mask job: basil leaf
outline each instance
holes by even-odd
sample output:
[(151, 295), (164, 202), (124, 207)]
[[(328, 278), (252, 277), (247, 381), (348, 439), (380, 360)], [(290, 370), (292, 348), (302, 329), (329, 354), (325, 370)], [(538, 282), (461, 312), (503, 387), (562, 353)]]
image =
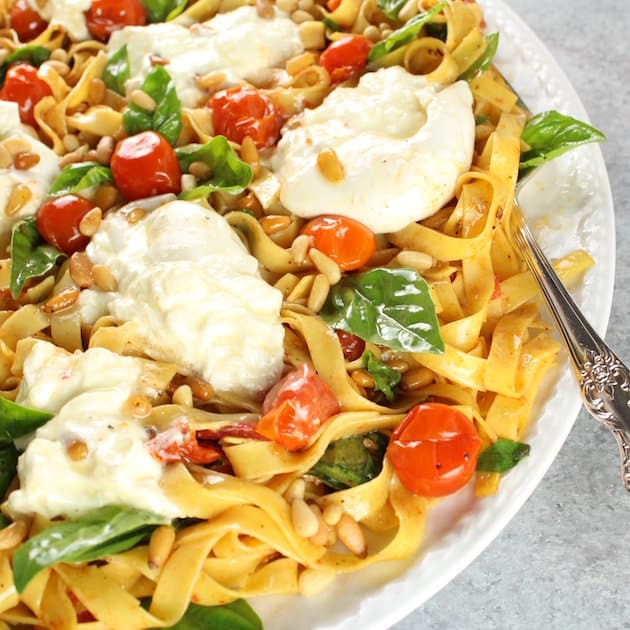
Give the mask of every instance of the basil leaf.
[(414, 269), (403, 269), (376, 268), (366, 272), (345, 277), (331, 289), (320, 315), (330, 326), (356, 335), (367, 341), (406, 351), (443, 353), (444, 345), (439, 333), (439, 326), (427, 283)]
[(88, 562), (129, 549), (148, 537), (155, 527), (170, 522), (165, 517), (143, 510), (121, 506), (105, 506), (77, 519), (57, 523), (31, 538), (18, 548), (13, 557), (13, 576), (16, 589), (21, 593), (35, 575), (45, 568), (60, 562)]
[(530, 445), (507, 439), (499, 439), (479, 454), (476, 469), (477, 471), (488, 472), (504, 472), (514, 467), (523, 458), (529, 454), (530, 450)]
[[(4, 497), (7, 489), (17, 473), (17, 468), (18, 452), (15, 446), (11, 443), (0, 447), (0, 498)], [(6, 526), (6, 523), (2, 523), (2, 527)]]
[(384, 40), (372, 47), (367, 58), (368, 62), (373, 61), (397, 49), (414, 40), (420, 32), (423, 26), (428, 22), (446, 6), (447, 2), (442, 2), (427, 11), (419, 14), (410, 19), (405, 25), (393, 32)]
[(15, 225), (12, 232), (10, 252), (11, 262), (10, 289), (13, 298), (17, 299), (25, 283), (28, 279), (42, 276), (52, 270), (60, 258), (65, 258), (65, 254), (44, 242), (36, 227), (35, 217), (28, 217)]
[(605, 141), (606, 137), (602, 132), (584, 122), (552, 110), (536, 115), (527, 122), (521, 135), (522, 139), (530, 148), (521, 155), (520, 168), (521, 172), (529, 170), (555, 158), (575, 147), (588, 143)]
[(64, 167), (59, 176), (54, 180), (49, 191), (49, 196), (58, 196), (77, 192), (81, 190), (113, 181), (113, 179), (110, 168), (99, 164), (95, 162), (84, 162), (80, 163), (70, 164)]
[(377, 0), (377, 5), (386, 16), (392, 20), (398, 20), (398, 15), (403, 6), (406, 4), (407, 0)]
[(183, 12), (186, 7), (188, 0), (141, 0), (147, 11), (148, 22), (151, 23), (165, 22), (173, 19)]
[(378, 432), (371, 432), (363, 435), (351, 436), (337, 440), (330, 443), (322, 457), (307, 473), (323, 481), (327, 485), (338, 490), (350, 488), (367, 482), (376, 477), (381, 472), (384, 456), (390, 439), (385, 434)]
[(170, 630), (199, 630), (203, 628), (214, 628), (218, 630), (262, 630), (263, 626), (259, 617), (244, 599), (239, 599), (230, 603), (218, 606), (206, 606), (190, 603), (186, 612), (179, 622), (172, 626)]
[(401, 380), (401, 374), (397, 371), (389, 367), (378, 359), (371, 351), (365, 351), (362, 357), (362, 363), (363, 367), (372, 377), (375, 384), (374, 389), (383, 393), (388, 400), (393, 400), (394, 396), (394, 389)]
[(342, 30), (340, 26), (338, 24), (328, 17), (324, 17), (321, 21), (328, 30), (332, 32), (338, 32)]
[(127, 47), (126, 43), (110, 57), (101, 75), (106, 87), (121, 95), (125, 95), (125, 83), (130, 77), (130, 67)]
[(4, 84), (6, 74), (10, 66), (18, 62), (26, 62), (37, 67), (39, 66), (50, 57), (51, 51), (47, 48), (36, 45), (28, 45), (16, 49), (6, 57), (0, 68), (0, 87)]
[(16, 439), (32, 432), (44, 424), (53, 417), (53, 414), (46, 412), (25, 407), (0, 396), (0, 444), (3, 442), (11, 442)]
[(211, 172), (211, 178), (191, 190), (184, 192), (179, 196), (183, 199), (193, 199), (199, 197), (206, 196), (214, 191), (223, 191), (235, 194), (243, 191), (250, 184), (252, 177), (252, 171), (249, 165), (240, 160), (224, 136), (216, 136), (206, 144), (194, 144), (175, 149), (181, 171), (187, 173), (192, 162), (202, 162), (208, 166)]
[(156, 65), (149, 72), (141, 88), (147, 94), (153, 98), (157, 105), (154, 111), (145, 110), (134, 103), (129, 103), (123, 114), (123, 127), (128, 135), (133, 135), (148, 130), (154, 130), (163, 136), (171, 145), (175, 145), (182, 129), (181, 114), (181, 105), (173, 82), (167, 71), (161, 65)]
[(489, 68), (497, 51), (499, 42), (499, 33), (493, 33), (486, 36), (486, 48), (480, 57), (464, 72), (459, 77), (459, 79), (468, 81), (480, 75)]
[(490, 119), (487, 115), (479, 115), (475, 117), (475, 125), (481, 125), (485, 123)]

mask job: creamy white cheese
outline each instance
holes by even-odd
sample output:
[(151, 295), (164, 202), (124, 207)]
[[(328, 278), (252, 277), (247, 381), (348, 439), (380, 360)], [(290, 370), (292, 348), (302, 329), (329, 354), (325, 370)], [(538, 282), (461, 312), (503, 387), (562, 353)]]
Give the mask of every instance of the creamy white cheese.
[(169, 61), (165, 67), (174, 82), (179, 98), (184, 106), (192, 107), (197, 105), (204, 93), (195, 86), (194, 75), (202, 75), (214, 71), (225, 72), (228, 83), (237, 83), (244, 79), (255, 83), (264, 82), (270, 69), (281, 65), (289, 58), (304, 51), (297, 25), (284, 13), (277, 10), (274, 18), (269, 19), (261, 18), (253, 6), (243, 6), (230, 12), (217, 15), (210, 20), (187, 28), (173, 22), (136, 27), (127, 27), (112, 34), (108, 46), (111, 55), (126, 44), (129, 57), (131, 77), (127, 83), (127, 90), (139, 87), (151, 68), (151, 55), (157, 55)]
[[(21, 139), (30, 146), (29, 152), (37, 154), (40, 158), (38, 163), (29, 169), (18, 170), (13, 167), (0, 169), (0, 247), (4, 247), (8, 242), (12, 226), (19, 220), (27, 216), (33, 215), (46, 196), (51, 183), (59, 173), (58, 158), (54, 152), (42, 143), (31, 136), (24, 128), (20, 121), (19, 112), (17, 103), (0, 100), (0, 141), (13, 137)], [(7, 216), (6, 209), (13, 190), (17, 184), (22, 184), (28, 187), (31, 193), (31, 197), (20, 209), (17, 213)]]
[[(257, 260), (248, 254), (243, 244), (225, 220), (215, 212), (186, 201), (172, 201), (151, 212), (141, 221), (130, 225), (123, 211), (107, 215), (86, 251), (92, 262), (109, 266), (119, 286), (110, 296), (108, 310), (119, 322), (134, 322), (146, 346), (146, 353), (153, 358), (177, 364), (187, 371), (200, 375), (218, 391), (252, 396), (268, 388), (280, 375), (283, 362), (283, 330), (279, 318), (282, 295), (259, 277)], [(82, 291), (79, 301), (82, 319), (87, 322), (99, 313), (92, 297), (93, 290)]]
[(78, 41), (85, 40), (90, 38), (85, 19), (84, 12), (90, 8), (92, 0), (48, 0), (40, 7), (37, 0), (28, 0), (31, 7), (37, 12), (47, 21), (54, 24), (58, 24), (63, 27), (74, 41)]
[[(160, 485), (163, 468), (145, 447), (149, 432), (136, 420), (124, 414), (124, 403), (132, 394), (147, 393), (140, 385), (142, 366), (140, 359), (119, 356), (105, 349), (97, 348), (71, 354), (47, 342), (40, 341), (35, 344), (24, 362), (24, 376), (16, 402), (57, 414), (47, 423), (38, 429), (18, 462), (20, 488), (9, 495), (6, 508), (13, 514), (40, 514), (50, 519), (60, 515), (72, 517), (103, 505), (118, 504), (150, 510), (168, 517), (183, 516), (180, 509), (168, 499)], [(68, 456), (68, 446), (75, 441), (81, 441), (87, 445), (87, 457), (75, 462)]]
[[(307, 218), (324, 213), (332, 213), (352, 217), (378, 233), (395, 231), (436, 212), (453, 195), (458, 176), (469, 169), (472, 160), (475, 127), (470, 89), (464, 81), (443, 89), (397, 66), (364, 75), (355, 88), (336, 88), (319, 107), (305, 111), (300, 124), (285, 130), (272, 159), (272, 167), (281, 184), (280, 199), (283, 205), (296, 215)], [(345, 170), (345, 178), (339, 182), (330, 182), (317, 167), (317, 156), (324, 149), (334, 149)]]

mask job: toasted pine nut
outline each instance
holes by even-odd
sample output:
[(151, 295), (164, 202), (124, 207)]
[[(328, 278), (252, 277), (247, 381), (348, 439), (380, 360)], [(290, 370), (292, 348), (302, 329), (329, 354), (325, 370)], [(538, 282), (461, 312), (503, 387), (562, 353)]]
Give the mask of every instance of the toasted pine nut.
[(102, 220), (102, 210), (98, 207), (94, 207), (84, 215), (79, 224), (79, 230), (82, 235), (89, 237), (93, 236), (97, 232)]
[(155, 529), (152, 534), (149, 542), (148, 557), (148, 563), (150, 568), (155, 569), (160, 568), (165, 562), (170, 554), (175, 541), (176, 533), (174, 528), (168, 525), (162, 525)]
[(103, 184), (96, 189), (93, 199), (94, 203), (105, 211), (113, 207), (116, 203), (118, 199), (118, 192), (114, 185), (108, 184)]
[(254, 194), (249, 193), (241, 197), (237, 201), (238, 205), (240, 208), (248, 210), (253, 213), (256, 218), (262, 218), (264, 211), (262, 206)]
[(70, 276), (77, 286), (81, 288), (88, 288), (94, 284), (94, 279), (92, 275), (92, 263), (85, 252), (76, 252), (70, 257), (69, 268)]
[(250, 165), (259, 162), (259, 153), (254, 141), (250, 136), (245, 136), (241, 144), (240, 156), (243, 161)]
[(310, 21), (314, 18), (312, 15), (306, 11), (300, 9), (296, 9), (291, 15), (292, 21), (298, 24), (303, 22)]
[(396, 257), (398, 264), (402, 267), (410, 267), (420, 272), (425, 271), (432, 267), (435, 261), (432, 256), (423, 252), (408, 250), (403, 250)]
[(89, 145), (85, 144), (81, 144), (77, 149), (70, 152), (63, 156), (59, 161), (59, 166), (62, 168), (67, 165), (83, 161), (89, 150)]
[(297, 264), (302, 264), (305, 260), (308, 250), (311, 245), (311, 239), (307, 234), (303, 234), (296, 237), (293, 242), (291, 246), (291, 257), (293, 261)]
[(142, 208), (136, 207), (130, 210), (126, 215), (127, 222), (130, 224), (134, 224), (140, 221), (146, 216), (146, 212)]
[(315, 277), (312, 288), (309, 295), (307, 303), (307, 308), (308, 308), (315, 313), (319, 312), (327, 299), (330, 288), (330, 284), (326, 275), (320, 273)]
[(325, 569), (321, 570), (310, 568), (305, 568), (300, 574), (298, 578), (298, 591), (304, 596), (309, 597), (314, 596), (326, 589), (334, 580), (336, 576), (334, 571)]
[(36, 153), (24, 152), (16, 155), (14, 159), (14, 165), (17, 170), (27, 170), (37, 165), (40, 161), (40, 156)]
[(290, 13), (297, 9), (297, 0), (277, 0), (276, 5), (280, 10), (285, 12)]
[(348, 549), (352, 553), (357, 557), (364, 558), (367, 556), (367, 544), (362, 530), (359, 524), (348, 514), (344, 512), (336, 527), (337, 535), (339, 539)]
[(51, 52), (50, 59), (62, 62), (67, 64), (68, 58), (68, 53), (62, 48), (57, 48)]
[(172, 394), (172, 400), (173, 404), (183, 405), (189, 407), (193, 407), (193, 396), (191, 386), (184, 384), (178, 387)]
[(210, 384), (198, 378), (191, 376), (187, 376), (184, 381), (191, 387), (192, 393), (194, 398), (203, 402), (208, 402), (214, 397), (214, 390)]
[(115, 291), (117, 288), (117, 282), (110, 268), (104, 265), (99, 264), (92, 266), (92, 273), (95, 284), (99, 289), (106, 292)]
[(270, 235), (281, 231), (287, 228), (291, 221), (291, 217), (284, 215), (267, 215), (260, 220), (260, 224), (266, 234)]
[(82, 440), (76, 440), (72, 441), (67, 447), (66, 451), (70, 459), (74, 461), (79, 461), (83, 460), (88, 456), (89, 452), (89, 448), (87, 444)]
[(32, 147), (28, 140), (20, 136), (12, 136), (2, 141), (2, 144), (9, 153), (13, 158), (21, 153), (27, 153), (31, 151)]
[(43, 63), (49, 66), (53, 69), (61, 76), (66, 76), (70, 72), (70, 68), (67, 63), (54, 59), (50, 59)]
[(330, 182), (337, 183), (344, 180), (345, 176), (345, 170), (336, 153), (333, 149), (323, 149), (317, 156), (317, 166), (322, 175)]
[(149, 60), (152, 67), (160, 65), (161, 66), (165, 66), (169, 64), (169, 60), (166, 59), (156, 54), (152, 53), (149, 56)]
[(343, 514), (343, 511), (340, 505), (335, 503), (329, 503), (324, 509), (322, 515), (325, 522), (332, 527), (336, 526), (339, 522)]
[(194, 80), (197, 87), (203, 90), (215, 91), (226, 81), (227, 75), (223, 72), (214, 71), (201, 76), (196, 76)]
[(379, 41), (381, 37), (379, 28), (374, 25), (369, 25), (364, 29), (363, 34), (366, 38), (373, 42)]
[(269, 0), (256, 0), (255, 5), (258, 16), (264, 19), (270, 19), (274, 17), (275, 13), (273, 5)]
[(309, 11), (314, 8), (315, 3), (314, 0), (298, 0), (298, 8), (301, 9), (305, 11)]
[(195, 176), (189, 173), (181, 174), (181, 187), (182, 193), (193, 189), (197, 186), (197, 180)]
[(96, 77), (91, 80), (88, 91), (88, 103), (91, 105), (96, 105), (100, 104), (104, 101), (106, 93), (107, 88), (104, 82), (101, 78)]
[(433, 382), (434, 376), (432, 371), (425, 367), (419, 367), (410, 370), (403, 374), (402, 379), (402, 388), (406, 391), (410, 391), (422, 388)]
[(309, 21), (305, 21), (299, 24), (298, 29), (299, 34), (305, 49), (315, 49), (320, 50), (325, 47), (325, 26), (323, 22), (314, 20)]
[(29, 527), (25, 520), (20, 519), (15, 521), (0, 531), (0, 550), (8, 550), (20, 544), (24, 540), (27, 535)]
[(131, 93), (129, 97), (132, 103), (136, 105), (141, 108), (151, 112), (155, 110), (157, 106), (157, 104), (151, 96), (145, 92), (139, 89), (134, 89)]
[(96, 159), (100, 164), (105, 165), (109, 165), (115, 146), (115, 142), (113, 136), (103, 136), (98, 142), (96, 149)]
[(319, 529), (319, 521), (318, 519), (303, 499), (295, 499), (291, 504), (291, 514), (293, 525), (297, 534), (302, 537), (309, 538), (317, 533)]
[(284, 497), (287, 502), (292, 503), (296, 499), (304, 499), (305, 489), (306, 485), (303, 478), (299, 477), (294, 480), (289, 486), (284, 494)]
[(31, 199), (32, 198), (32, 194), (29, 188), (20, 182), (13, 187), (5, 208), (5, 215), (10, 217), (18, 214)]
[(198, 179), (203, 181), (208, 179), (211, 177), (212, 173), (208, 165), (203, 162), (199, 161), (195, 161), (190, 164), (188, 169), (189, 173), (193, 175)]
[(316, 248), (311, 248), (309, 252), (309, 256), (319, 271), (326, 275), (331, 286), (340, 281), (341, 273), (338, 264), (325, 254)]
[(56, 295), (47, 300), (43, 307), (44, 312), (51, 313), (59, 311), (73, 306), (77, 302), (80, 292), (79, 288), (72, 287), (62, 291)]
[(62, 142), (66, 151), (70, 152), (74, 151), (78, 149), (80, 145), (80, 143), (77, 136), (73, 134), (65, 134), (62, 139)]
[(381, 30), (381, 38), (384, 39), (388, 37), (392, 34), (393, 30), (390, 28), (385, 28)]
[(398, 14), (398, 18), (401, 22), (405, 23), (413, 17), (418, 14), (419, 10), (417, 0), (407, 0), (407, 2), (403, 5)]
[(0, 144), (0, 168), (4, 169), (8, 168), (12, 165), (13, 161), (12, 156), (3, 144)]
[(403, 360), (392, 360), (388, 361), (385, 361), (386, 365), (391, 368), (402, 374), (409, 370), (409, 363)]
[(362, 387), (369, 389), (374, 388), (375, 383), (373, 378), (368, 372), (363, 369), (356, 369), (351, 374), (351, 379), (356, 383)]
[(293, 77), (306, 68), (314, 64), (315, 62), (315, 55), (310, 52), (305, 52), (291, 58), (286, 62), (285, 66), (286, 72)]
[(146, 417), (151, 413), (152, 407), (150, 400), (146, 396), (138, 395), (132, 395), (125, 401), (124, 408), (125, 412), (137, 418), (142, 418)]
[(322, 514), (321, 510), (317, 504), (309, 504), (309, 507), (318, 520), (319, 525), (317, 533), (313, 536), (310, 537), (310, 541), (314, 544), (322, 546), (326, 546), (328, 542), (328, 527), (322, 518)]

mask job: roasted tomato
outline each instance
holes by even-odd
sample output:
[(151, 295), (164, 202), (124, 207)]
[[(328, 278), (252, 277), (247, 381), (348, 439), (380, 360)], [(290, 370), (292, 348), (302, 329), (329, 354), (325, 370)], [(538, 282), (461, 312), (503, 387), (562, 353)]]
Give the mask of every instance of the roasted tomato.
[(85, 12), (86, 23), (89, 33), (96, 39), (104, 42), (108, 40), (112, 32), (119, 30), (127, 26), (144, 26), (147, 21), (147, 11), (140, 0), (93, 0), (89, 10)]
[(196, 431), (185, 421), (179, 421), (175, 424), (146, 442), (146, 446), (152, 455), (162, 463), (170, 463), (183, 462), (202, 465), (216, 462), (222, 458), (222, 451), (211, 444), (202, 444), (198, 440)]
[(38, 12), (33, 9), (26, 0), (18, 0), (13, 6), (9, 14), (9, 25), (16, 33), (21, 42), (26, 42), (32, 40), (44, 31), (48, 26), (48, 22), (41, 17)]
[(362, 72), (365, 68), (369, 52), (373, 46), (372, 42), (362, 35), (350, 35), (335, 41), (321, 53), (319, 60), (319, 65), (323, 67), (328, 71), (332, 83), (336, 83), (344, 81)]
[(52, 95), (52, 91), (48, 83), (39, 77), (37, 68), (28, 63), (20, 63), (10, 67), (6, 74), (4, 85), (0, 91), (0, 99), (14, 102), (18, 104), (21, 121), (25, 124), (36, 126), (34, 114), (35, 105), (45, 97)]

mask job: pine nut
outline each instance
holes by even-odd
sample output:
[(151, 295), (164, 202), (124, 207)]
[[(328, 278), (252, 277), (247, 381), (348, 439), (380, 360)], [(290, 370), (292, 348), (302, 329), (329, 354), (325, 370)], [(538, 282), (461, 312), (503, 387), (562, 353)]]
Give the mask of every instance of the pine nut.
[(379, 28), (373, 25), (369, 25), (364, 29), (363, 34), (366, 38), (373, 42), (378, 42), (381, 38), (381, 34)]
[(62, 62), (67, 64), (68, 58), (68, 53), (62, 48), (57, 48), (51, 52), (50, 59)]
[(194, 398), (203, 402), (208, 402), (214, 397), (214, 390), (210, 384), (195, 377), (191, 376), (187, 376), (184, 381), (191, 387), (192, 393)]
[(106, 265), (97, 264), (92, 267), (92, 273), (95, 284), (99, 289), (106, 292), (115, 291), (117, 288), (117, 282), (111, 270)]
[(18, 183), (13, 187), (5, 208), (5, 215), (9, 217), (18, 214), (31, 199), (32, 198), (32, 194), (29, 188), (25, 184)]
[(130, 210), (126, 215), (127, 222), (131, 225), (135, 224), (141, 220), (146, 216), (146, 212), (142, 208), (136, 207)]
[(324, 48), (326, 43), (325, 36), (325, 26), (323, 22), (314, 20), (301, 22), (298, 27), (298, 32), (305, 49), (313, 49), (320, 50)]
[(275, 17), (275, 13), (274, 8), (272, 4), (269, 0), (256, 0), (255, 4), (257, 15), (261, 18), (266, 19), (270, 19)]
[(152, 410), (152, 406), (150, 401), (146, 396), (138, 395), (132, 395), (125, 401), (124, 408), (124, 412), (136, 418), (143, 418), (148, 416)]
[(103, 184), (96, 189), (93, 199), (94, 203), (104, 211), (108, 210), (114, 206), (118, 199), (118, 192), (115, 186), (111, 184)]
[(131, 92), (130, 97), (130, 101), (134, 104), (142, 109), (152, 112), (156, 109), (157, 105), (155, 101), (150, 95), (140, 89), (136, 89)]
[(339, 522), (343, 514), (343, 511), (340, 505), (335, 503), (329, 503), (324, 509), (322, 514), (323, 518), (327, 525), (332, 527), (336, 526)]
[(298, 0), (298, 8), (305, 11), (310, 11), (314, 8), (315, 4), (314, 0)]
[(358, 557), (363, 558), (367, 557), (367, 544), (362, 530), (359, 524), (350, 516), (344, 512), (336, 527), (337, 535), (341, 543), (345, 545), (351, 553)]
[(305, 234), (303, 234), (296, 237), (293, 242), (291, 246), (291, 257), (293, 261), (297, 264), (301, 264), (305, 261), (307, 253), (311, 245), (311, 238)]
[(314, 596), (318, 594), (328, 587), (334, 580), (336, 576), (335, 572), (331, 570), (322, 570), (307, 568), (300, 573), (298, 580), (298, 589), (301, 595), (308, 597)]
[(240, 156), (243, 161), (250, 165), (259, 162), (259, 153), (254, 141), (250, 136), (245, 136), (242, 142), (241, 147)]
[(425, 271), (432, 267), (434, 263), (433, 257), (423, 252), (408, 250), (403, 250), (396, 257), (397, 263), (402, 267), (410, 267), (420, 272)]
[(152, 67), (157, 66), (165, 66), (169, 64), (169, 60), (162, 57), (156, 54), (152, 53), (149, 56), (149, 60)]
[(2, 141), (2, 144), (12, 157), (13, 158), (21, 153), (27, 153), (31, 151), (32, 147), (29, 141), (24, 138), (20, 136), (12, 136)]
[(182, 406), (193, 407), (193, 396), (191, 386), (184, 384), (180, 386), (173, 392), (172, 399), (173, 404), (184, 405)]
[(356, 383), (362, 387), (369, 389), (373, 389), (375, 384), (373, 377), (369, 373), (363, 369), (356, 369), (351, 374), (351, 379)]
[(326, 275), (331, 286), (339, 282), (341, 274), (338, 264), (325, 254), (316, 248), (310, 248), (309, 255), (314, 264), (320, 272)]
[(27, 170), (37, 165), (40, 161), (40, 156), (35, 153), (26, 152), (17, 154), (14, 159), (14, 165), (17, 170)]
[(101, 78), (96, 77), (91, 80), (88, 91), (88, 102), (91, 106), (100, 104), (104, 101), (106, 93), (107, 88), (104, 82)]
[(197, 180), (194, 175), (189, 173), (181, 174), (181, 184), (180, 184), (182, 192), (186, 192), (194, 189), (197, 185)]
[(66, 151), (70, 152), (74, 151), (78, 149), (80, 145), (80, 143), (77, 136), (73, 134), (67, 134), (62, 137), (62, 142)]
[(409, 363), (403, 360), (392, 360), (388, 361), (385, 361), (386, 365), (391, 368), (402, 374), (409, 370)]
[(418, 14), (419, 10), (417, 0), (407, 0), (407, 2), (403, 5), (398, 14), (398, 18), (401, 22), (405, 23), (413, 17)]
[(115, 146), (115, 142), (113, 136), (103, 136), (98, 142), (96, 149), (96, 160), (101, 164), (106, 166), (109, 165)]
[(285, 500), (290, 503), (297, 499), (304, 499), (305, 490), (306, 486), (305, 482), (303, 478), (299, 477), (294, 480), (289, 486), (286, 491), (284, 495)]
[(0, 531), (0, 550), (8, 550), (18, 545), (26, 538), (29, 528), (28, 524), (25, 520), (19, 519), (9, 525)]
[(212, 172), (208, 165), (203, 162), (199, 161), (195, 161), (190, 164), (188, 169), (189, 173), (195, 176), (198, 180), (205, 181), (211, 178)]
[(286, 72), (293, 77), (306, 68), (314, 64), (315, 62), (315, 55), (310, 52), (306, 52), (299, 55), (294, 56), (286, 62), (285, 66)]
[(297, 24), (312, 20), (313, 16), (309, 13), (301, 9), (297, 9), (291, 14), (291, 18), (293, 22), (297, 23)]
[(44, 312), (49, 313), (57, 312), (72, 306), (77, 302), (80, 291), (77, 287), (72, 287), (62, 291), (56, 295), (47, 300), (43, 307)]
[(239, 208), (248, 210), (257, 218), (261, 218), (264, 213), (262, 206), (254, 194), (249, 193), (239, 198), (237, 201)]
[(313, 544), (323, 546), (327, 545), (328, 539), (328, 527), (322, 518), (322, 514), (321, 510), (317, 504), (310, 504), (309, 506), (311, 510), (316, 517), (319, 525), (317, 533), (313, 536), (310, 537), (310, 540)]
[(12, 165), (13, 161), (12, 156), (3, 144), (0, 144), (0, 168), (4, 169), (8, 168)]
[(67, 63), (54, 59), (50, 59), (43, 63), (56, 71), (60, 76), (64, 77), (70, 72), (70, 68)]
[(60, 169), (67, 165), (83, 161), (89, 150), (89, 145), (85, 144), (81, 144), (76, 150), (70, 152), (65, 155), (59, 160)]
[(102, 210), (98, 207), (94, 207), (84, 215), (79, 224), (79, 230), (81, 234), (87, 237), (91, 237), (97, 232), (102, 220)]
[(82, 440), (74, 440), (68, 445), (66, 450), (69, 458), (74, 461), (79, 461), (84, 460), (88, 456), (89, 452), (89, 448), (87, 444)]
[(197, 87), (203, 90), (215, 91), (226, 81), (227, 75), (223, 72), (214, 71), (201, 76), (196, 76), (194, 80)]
[(264, 217), (260, 220), (260, 224), (266, 234), (271, 235), (281, 231), (287, 228), (291, 221), (290, 217), (285, 215), (269, 215)]
[(309, 538), (317, 533), (319, 529), (319, 521), (318, 519), (303, 499), (295, 499), (291, 504), (291, 514), (293, 525), (297, 534), (304, 538)]
[(337, 183), (344, 180), (345, 176), (345, 170), (336, 153), (333, 149), (324, 149), (317, 155), (317, 166), (324, 178), (333, 183)]
[(71, 278), (79, 288), (86, 288), (91, 287), (94, 283), (94, 279), (91, 272), (92, 268), (92, 263), (85, 252), (76, 252), (70, 257), (69, 266), (69, 270)]
[(426, 386), (433, 382), (434, 376), (432, 371), (425, 367), (419, 367), (407, 371), (402, 377), (402, 388), (406, 391), (412, 391)]
[(393, 30), (390, 28), (385, 28), (381, 30), (381, 38), (384, 39), (388, 37), (392, 34)]
[(276, 5), (280, 10), (287, 13), (291, 13), (296, 10), (298, 5), (296, 0), (277, 0)]
[(149, 542), (148, 557), (148, 563), (150, 568), (155, 569), (162, 567), (168, 558), (175, 542), (176, 533), (173, 527), (166, 525), (162, 525), (153, 531)]
[(307, 301), (307, 308), (316, 313), (320, 311), (324, 304), (328, 296), (330, 288), (330, 284), (326, 275), (321, 273), (316, 276)]

